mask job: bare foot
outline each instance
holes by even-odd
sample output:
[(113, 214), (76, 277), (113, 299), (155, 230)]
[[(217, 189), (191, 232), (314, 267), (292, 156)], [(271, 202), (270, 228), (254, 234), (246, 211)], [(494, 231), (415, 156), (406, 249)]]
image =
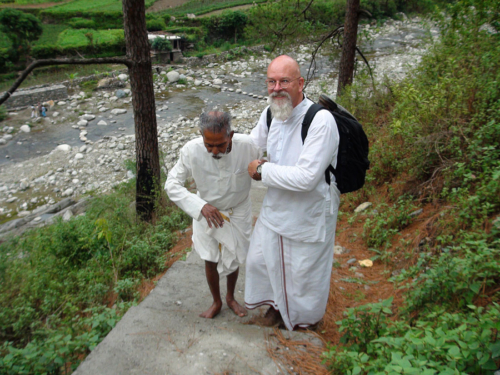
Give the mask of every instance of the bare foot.
[(271, 307), (270, 306), (266, 313), (263, 317), (253, 317), (249, 322), (249, 324), (256, 324), (265, 327), (276, 327), (280, 328), (284, 327), (284, 323), (282, 318), (280, 312)]
[(240, 317), (243, 317), (247, 315), (247, 311), (234, 299), (230, 300), (226, 299), (227, 304), (230, 309), (233, 310), (234, 313)]
[(215, 317), (221, 310), (222, 306), (222, 302), (216, 303), (218, 302), (214, 302), (210, 308), (204, 312), (199, 315), (199, 316), (204, 318), (211, 319)]

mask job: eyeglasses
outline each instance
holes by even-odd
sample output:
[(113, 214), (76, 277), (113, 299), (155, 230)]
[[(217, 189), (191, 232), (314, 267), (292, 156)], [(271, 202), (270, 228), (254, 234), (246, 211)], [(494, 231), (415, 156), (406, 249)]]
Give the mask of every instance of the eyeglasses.
[(281, 88), (287, 88), (290, 84), (292, 82), (301, 78), (302, 77), (299, 77), (295, 79), (288, 79), (286, 78), (282, 80), (276, 80), (268, 79), (265, 81), (269, 89), (273, 89), (276, 85), (278, 82)]

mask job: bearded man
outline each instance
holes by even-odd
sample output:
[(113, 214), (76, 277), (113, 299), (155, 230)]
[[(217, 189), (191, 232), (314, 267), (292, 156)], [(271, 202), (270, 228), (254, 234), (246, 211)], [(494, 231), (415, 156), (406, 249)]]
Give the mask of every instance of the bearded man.
[[(190, 141), (181, 149), (179, 160), (169, 173), (165, 186), (169, 198), (193, 218), (193, 248), (205, 262), (206, 277), (214, 302), (209, 309), (199, 315), (204, 318), (213, 318), (221, 311), (222, 305), (219, 283), (219, 277), (227, 276), (227, 286), (226, 303), (239, 317), (246, 316), (246, 310), (233, 298), (240, 265), (244, 262), (247, 254), (252, 225), (250, 194), (251, 180), (246, 170), (249, 162), (262, 156), (261, 150), (253, 143), (248, 135), (235, 134), (231, 129), (231, 119), (228, 113), (212, 111), (200, 116), (200, 129), (202, 137)], [(196, 184), (197, 194), (190, 193), (184, 186), (186, 179), (192, 176)]]
[(290, 330), (299, 328), (316, 327), (324, 315), (329, 294), (337, 213), (341, 197), (332, 174), (330, 186), (325, 180), (325, 171), (329, 164), (336, 165), (339, 137), (335, 120), (329, 111), (319, 111), (313, 119), (303, 144), (301, 136), (301, 125), (308, 108), (314, 103), (303, 94), (304, 80), (301, 75), (298, 63), (290, 57), (282, 55), (272, 61), (268, 68), (266, 81), (268, 90), (270, 107), (273, 118), (271, 126), (267, 127), (267, 108), (262, 113), (258, 123), (250, 135), (255, 144), (267, 152), (268, 160), (253, 160), (248, 167), (249, 176), (260, 181), (268, 188), (251, 240), (246, 268), (245, 303), (248, 310), (264, 305), (270, 306), (265, 316), (260, 323), (267, 326), (283, 324)]

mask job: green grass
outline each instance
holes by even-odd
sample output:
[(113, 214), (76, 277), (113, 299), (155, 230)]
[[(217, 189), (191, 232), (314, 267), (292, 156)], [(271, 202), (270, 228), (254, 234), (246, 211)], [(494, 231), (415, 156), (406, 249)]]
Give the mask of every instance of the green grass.
[(58, 2), (62, 2), (66, 0), (14, 0), (14, 2), (12, 3), (19, 5), (24, 5), (41, 4)]
[(74, 47), (76, 48), (86, 46), (89, 44), (89, 39), (84, 35), (87, 33), (92, 33), (93, 37), (93, 43), (98, 44), (110, 42), (113, 42), (121, 38), (122, 40), (124, 37), (124, 32), (122, 29), (102, 30), (80, 29), (67, 29), (59, 35), (57, 43), (61, 48), (70, 47)]
[[(32, 86), (64, 81), (68, 79), (68, 75), (78, 73), (80, 77), (88, 76), (98, 72), (102, 73), (125, 68), (121, 65), (100, 64), (96, 65), (84, 65), (80, 66), (72, 65), (59, 65), (35, 69), (21, 85), (21, 88), (31, 87)], [(0, 75), (0, 91), (4, 91), (11, 87), (17, 78), (18, 77), (1, 80), (3, 79)]]
[[(70, 12), (74, 12), (76, 11), (85, 13), (100, 12), (111, 12), (122, 11), (122, 0), (76, 0), (68, 3), (51, 8), (51, 11), (59, 13)], [(146, 8), (152, 5), (156, 0), (146, 0)]]
[(198, 0), (191, 0), (186, 3), (180, 6), (167, 11), (167, 13), (174, 15), (183, 15), (188, 13), (192, 13), (198, 15), (214, 11), (237, 6), (258, 3), (266, 2), (268, 0), (206, 0), (202, 2)]
[(43, 32), (41, 36), (38, 40), (33, 43), (33, 45), (56, 44), (59, 36), (64, 30), (68, 29), (68, 26), (64, 25), (56, 24), (43, 24)]

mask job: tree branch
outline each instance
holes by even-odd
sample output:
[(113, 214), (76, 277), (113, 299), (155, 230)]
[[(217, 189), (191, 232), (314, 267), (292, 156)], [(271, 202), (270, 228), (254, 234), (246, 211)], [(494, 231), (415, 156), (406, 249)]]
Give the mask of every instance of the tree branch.
[(356, 50), (360, 55), (363, 59), (367, 66), (369, 70), (369, 73), (371, 77), (372, 83), (374, 90), (376, 90), (376, 88), (375, 84), (374, 79), (371, 68), (367, 60), (361, 51), (358, 46), (356, 46)]
[(125, 65), (129, 68), (133, 65), (133, 61), (129, 59), (125, 58), (91, 58), (87, 59), (50, 59), (36, 60), (32, 63), (24, 70), (19, 78), (15, 82), (10, 89), (5, 92), (0, 98), (0, 105), (4, 103), (16, 90), (32, 71), (36, 68), (44, 66), (55, 65), (64, 65), (69, 64), (76, 65), (81, 64), (85, 65), (92, 64), (121, 64)]
[(320, 40), (313, 53), (312, 54), (311, 62), (309, 67), (306, 82), (304, 89), (305, 89), (310, 81), (314, 76), (314, 69), (312, 75), (311, 72), (312, 65), (315, 64), (315, 59), (316, 55), (324, 42), (329, 39), (333, 37), (337, 34), (342, 30), (344, 26), (340, 25)]
[(360, 9), (358, 13), (358, 17), (362, 14), (364, 14), (370, 18), (373, 18), (372, 14), (368, 11), (363, 9)]

